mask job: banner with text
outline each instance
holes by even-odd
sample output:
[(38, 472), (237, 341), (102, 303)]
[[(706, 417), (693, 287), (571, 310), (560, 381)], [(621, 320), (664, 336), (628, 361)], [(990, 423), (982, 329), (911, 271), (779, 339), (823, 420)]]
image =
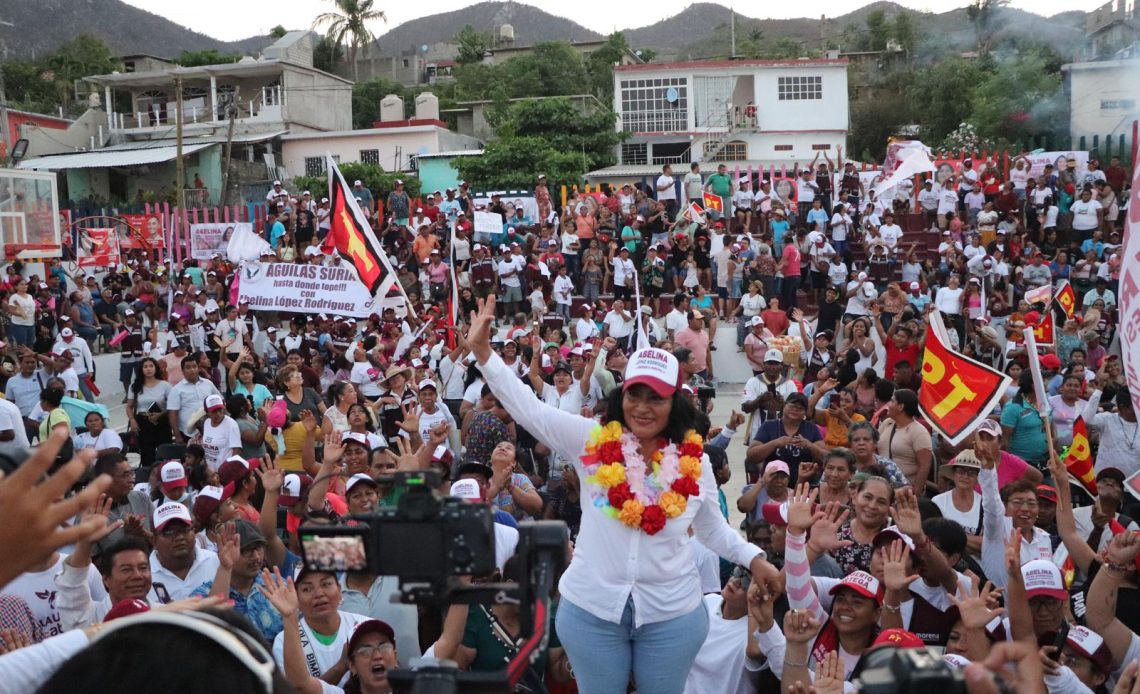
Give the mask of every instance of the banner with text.
[(1121, 275), (1119, 281), (1119, 331), (1124, 369), (1134, 407), (1140, 408), (1140, 262), (1136, 262), (1140, 255), (1140, 167), (1134, 167), (1133, 177), (1122, 248), (1119, 255), (1124, 260), (1121, 265)]
[(239, 300), (249, 300), (250, 309), (312, 314), (324, 313), (349, 317), (364, 318), (390, 307), (395, 309), (398, 315), (403, 315), (404, 296), (392, 296), (382, 301), (375, 300), (351, 268), (347, 266), (340, 267), (286, 263), (247, 262), (241, 266)]
[(209, 261), (215, 254), (219, 254), (224, 258), (227, 254), (227, 247), (232, 236), (240, 227), (252, 232), (252, 223), (207, 223), (190, 225), (190, 239), (191, 257), (196, 260)]
[(153, 214), (131, 214), (123, 215), (123, 219), (132, 228), (126, 239), (120, 239), (120, 247), (126, 249), (134, 249), (153, 250), (165, 248), (165, 238), (161, 215)]

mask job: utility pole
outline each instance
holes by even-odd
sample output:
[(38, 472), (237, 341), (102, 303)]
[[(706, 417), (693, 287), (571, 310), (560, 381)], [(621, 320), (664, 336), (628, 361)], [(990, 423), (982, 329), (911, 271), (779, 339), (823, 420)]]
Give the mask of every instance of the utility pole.
[(231, 96), (227, 100), (226, 107), (226, 111), (229, 122), (225, 152), (225, 160), (223, 172), (223, 183), (221, 193), (221, 202), (224, 207), (227, 201), (229, 178), (232, 155), (232, 147), (237, 111), (238, 108), (240, 88), (236, 86)]
[(735, 59), (737, 55), (736, 50), (735, 21), (735, 15), (734, 8), (730, 5), (730, 24), (731, 46), (731, 58)]
[[(10, 155), (11, 150), (10, 131), (10, 126), (8, 114), (5, 85), (4, 72), (1, 64), (0, 67), (0, 129), (1, 127), (0, 138), (4, 145), (4, 159), (0, 160), (0, 164), (5, 163)], [(8, 56), (8, 47), (5, 39), (0, 38), (0, 50), (3, 56), (3, 63), (6, 64)], [(2, 20), (0, 20), (0, 26), (13, 27), (13, 23)]]
[(185, 215), (185, 167), (183, 157), (183, 89), (181, 77), (175, 77), (176, 101), (176, 200), (180, 215)]

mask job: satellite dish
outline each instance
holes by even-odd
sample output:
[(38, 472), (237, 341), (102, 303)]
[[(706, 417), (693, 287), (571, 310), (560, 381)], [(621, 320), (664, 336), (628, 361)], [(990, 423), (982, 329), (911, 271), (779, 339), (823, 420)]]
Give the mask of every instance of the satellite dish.
[(674, 87), (669, 87), (666, 92), (665, 96), (666, 100), (670, 103), (674, 103), (678, 101), (679, 97), (678, 90)]
[(421, 50), (424, 54), (425, 53), (428, 51), (428, 45), (426, 44), (422, 44), (421, 46)]

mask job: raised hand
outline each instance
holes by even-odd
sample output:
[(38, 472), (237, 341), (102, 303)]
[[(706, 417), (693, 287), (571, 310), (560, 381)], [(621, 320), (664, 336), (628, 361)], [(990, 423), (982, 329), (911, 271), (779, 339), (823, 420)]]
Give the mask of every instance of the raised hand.
[(403, 418), (399, 425), (399, 427), (410, 434), (419, 434), (420, 415), (418, 411), (418, 406), (414, 403), (409, 403), (402, 406)]
[(490, 342), (492, 327), (495, 317), (496, 298), (493, 294), (478, 302), (479, 310), (471, 317), (471, 325), (467, 335), (467, 340), (479, 363), (484, 363), (491, 357), (492, 351)]
[(905, 591), (911, 583), (920, 578), (918, 575), (907, 575), (906, 568), (906, 560), (910, 554), (909, 547), (901, 540), (894, 540), (887, 549), (883, 568), (884, 574), (884, 584), (888, 590)]
[(745, 421), (744, 415), (733, 410), (732, 410), (726, 426), (730, 429), (737, 430)]
[(240, 543), (240, 538), (237, 533), (233, 521), (218, 525), (219, 538), (217, 542), (217, 554), (221, 565), (225, 570), (230, 571), (241, 556)]
[(750, 614), (757, 623), (761, 632), (769, 631), (774, 623), (774, 600), (765, 598), (761, 586), (755, 583), (750, 583), (747, 593), (748, 609)]
[(819, 469), (819, 464), (814, 461), (799, 462), (798, 473), (798, 480), (805, 481), (809, 481), (815, 476)]
[(289, 577), (283, 578), (278, 567), (274, 567), (272, 573), (267, 569), (262, 570), (263, 585), (257, 586), (270, 602), (285, 619), (296, 616), (299, 611), (299, 604), (293, 579)]
[(434, 448), (442, 444), (447, 440), (450, 429), (450, 425), (448, 421), (443, 421), (429, 429), (429, 439), (428, 444)]
[(126, 535), (146, 538), (148, 534), (144, 519), (141, 515), (133, 514), (125, 514), (122, 519), (122, 527)]
[(979, 586), (977, 577), (975, 576), (970, 591), (960, 598), (952, 593), (948, 593), (949, 599), (958, 607), (961, 620), (967, 629), (981, 629), (991, 622), (995, 618), (1002, 616), (1006, 612), (1003, 607), (991, 607), (991, 598), (999, 594), (988, 580), (983, 586)]
[(817, 666), (815, 685), (815, 694), (842, 694), (845, 680), (845, 667), (839, 656), (838, 651), (830, 651)]
[(793, 495), (788, 500), (788, 528), (804, 534), (812, 527), (815, 522), (824, 518), (826, 514), (821, 510), (814, 510), (815, 502), (819, 490), (813, 490), (805, 481), (797, 485)]
[(820, 622), (811, 610), (796, 609), (788, 612), (785, 617), (783, 628), (786, 639), (789, 643), (798, 643), (807, 644), (816, 636), (820, 627)]
[(422, 441), (419, 446), (413, 449), (412, 443), (404, 437), (399, 437), (396, 442), (399, 454), (395, 455), (389, 451), (388, 453), (396, 459), (398, 471), (414, 471), (420, 469), (418, 453), (423, 447)]
[(1140, 534), (1133, 532), (1123, 532), (1114, 536), (1106, 550), (1106, 556), (1110, 562), (1117, 565), (1132, 566), (1140, 552)]
[(923, 538), (922, 518), (919, 509), (917, 496), (912, 488), (907, 487), (900, 489), (896, 492), (895, 507), (890, 512), (898, 528), (912, 538)]
[(839, 539), (838, 535), (840, 528), (846, 523), (851, 511), (837, 501), (827, 503), (825, 510), (824, 517), (816, 521), (812, 527), (812, 532), (809, 542), (810, 547), (822, 554), (832, 552), (852, 545), (852, 541)]
[(1011, 533), (1005, 544), (1005, 558), (1009, 584), (1019, 583), (1023, 581), (1021, 570), (1021, 550), (1022, 538), (1019, 530), (1015, 528)]
[(1137, 672), (1140, 671), (1140, 661), (1134, 661), (1126, 666), (1119, 679), (1113, 691), (1113, 694), (1140, 694), (1140, 677)]
[(304, 428), (308, 436), (314, 436), (317, 429), (317, 421), (311, 410), (303, 410), (300, 414), (300, 422)]
[(263, 489), (267, 492), (280, 492), (283, 483), (284, 473), (276, 464), (273, 460), (267, 456), (261, 459), (261, 467), (254, 471), (259, 477), (261, 481)]
[[(1046, 690), (1044, 682), (1044, 676), (1036, 644), (1018, 641), (996, 642), (983, 663), (971, 663), (965, 670), (967, 691), (971, 694), (997, 694), (1002, 691), (1020, 694), (1044, 694)], [(1003, 680), (1003, 687), (999, 688), (997, 679)]]
[[(86, 541), (90, 543), (98, 542), (125, 524), (122, 518), (109, 523), (109, 515), (114, 501), (106, 494), (101, 494), (97, 502), (83, 511), (80, 520), (84, 522), (90, 519), (92, 523), (98, 523), (98, 517), (103, 518), (104, 526)], [(133, 517), (141, 520), (139, 516)]]
[(341, 438), (341, 432), (333, 431), (326, 435), (324, 440), (323, 459), (324, 464), (328, 466), (337, 466), (343, 454), (344, 448)]

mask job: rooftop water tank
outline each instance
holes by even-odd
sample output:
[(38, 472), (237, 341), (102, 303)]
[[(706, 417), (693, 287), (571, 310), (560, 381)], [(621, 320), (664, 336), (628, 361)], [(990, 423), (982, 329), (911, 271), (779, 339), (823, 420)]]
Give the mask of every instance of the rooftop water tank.
[(389, 94), (382, 98), (380, 105), (380, 122), (386, 122), (404, 120), (405, 116), (403, 99), (395, 94)]

